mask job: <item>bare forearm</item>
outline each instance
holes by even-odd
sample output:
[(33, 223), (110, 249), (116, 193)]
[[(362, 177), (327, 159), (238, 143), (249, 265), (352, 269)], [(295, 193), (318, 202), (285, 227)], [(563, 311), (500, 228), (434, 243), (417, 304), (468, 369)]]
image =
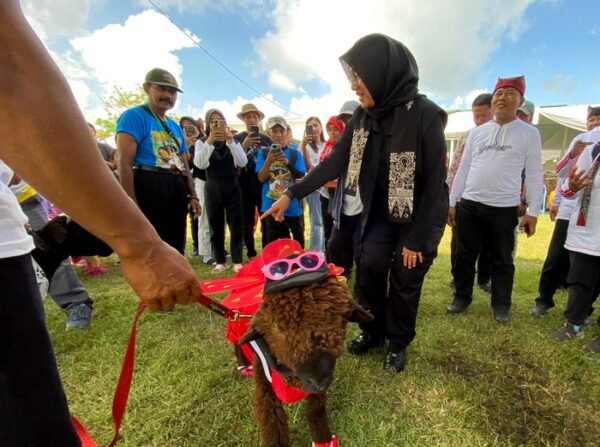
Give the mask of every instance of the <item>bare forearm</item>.
[[(126, 196), (118, 183), (106, 168), (88, 128), (85, 120), (78, 108), (65, 79), (45, 51), (40, 41), (31, 33), (25, 36), (17, 30), (30, 27), (22, 15), (18, 14), (19, 19), (0, 27), (0, 64), (14, 69), (0, 70), (0, 99), (3, 105), (0, 109), (0, 131), (5, 137), (0, 149), (0, 157), (23, 178), (82, 225), (112, 246), (122, 256), (132, 255), (144, 243), (158, 240), (157, 234), (140, 212), (135, 203)], [(18, 2), (3, 3), (0, 12), (18, 7)], [(17, 150), (13, 148), (44, 148), (44, 150)], [(14, 129), (32, 129), (28, 132), (15, 132)]]

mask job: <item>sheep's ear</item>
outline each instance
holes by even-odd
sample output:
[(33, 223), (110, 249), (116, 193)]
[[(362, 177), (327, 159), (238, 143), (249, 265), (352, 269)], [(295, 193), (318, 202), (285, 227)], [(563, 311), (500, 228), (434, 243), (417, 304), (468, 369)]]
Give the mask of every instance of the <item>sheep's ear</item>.
[(351, 300), (349, 312), (344, 316), (348, 321), (358, 323), (365, 322), (369, 322), (373, 320), (374, 316), (353, 300)]
[(263, 334), (252, 327), (250, 327), (247, 333), (242, 337), (238, 340), (237, 345), (240, 346), (251, 341), (261, 337), (263, 336)]

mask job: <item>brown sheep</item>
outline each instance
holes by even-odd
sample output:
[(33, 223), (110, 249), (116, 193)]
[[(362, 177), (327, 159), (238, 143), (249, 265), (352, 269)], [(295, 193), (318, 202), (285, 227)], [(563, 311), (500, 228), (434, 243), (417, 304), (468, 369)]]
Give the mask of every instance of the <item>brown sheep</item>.
[[(264, 294), (264, 300), (253, 318), (248, 332), (239, 341), (239, 345), (255, 340), (265, 341), (286, 384), (308, 392), (305, 413), (313, 442), (318, 446), (333, 446), (337, 444), (330, 430), (326, 408), (326, 392), (333, 379), (336, 360), (344, 350), (345, 329), (347, 322), (363, 322), (372, 320), (373, 316), (353, 300), (346, 282), (334, 277), (330, 277), (319, 282)], [(254, 355), (253, 363), (255, 388), (253, 412), (260, 431), (263, 447), (290, 446), (289, 428), (286, 415), (282, 403), (276, 395), (258, 356)]]

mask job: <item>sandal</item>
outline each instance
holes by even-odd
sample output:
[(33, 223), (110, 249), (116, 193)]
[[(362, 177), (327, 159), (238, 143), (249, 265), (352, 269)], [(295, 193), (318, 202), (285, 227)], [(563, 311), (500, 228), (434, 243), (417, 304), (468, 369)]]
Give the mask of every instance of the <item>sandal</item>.
[(230, 266), (222, 264), (217, 264), (212, 271), (212, 274), (219, 274), (229, 269), (230, 267)]

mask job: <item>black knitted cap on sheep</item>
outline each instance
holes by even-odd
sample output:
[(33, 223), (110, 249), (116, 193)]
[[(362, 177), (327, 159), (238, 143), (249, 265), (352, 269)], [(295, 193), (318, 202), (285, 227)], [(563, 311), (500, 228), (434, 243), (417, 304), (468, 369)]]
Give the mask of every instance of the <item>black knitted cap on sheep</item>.
[[(295, 288), (317, 283), (327, 278), (331, 273), (331, 272), (326, 262), (317, 270), (313, 271), (307, 271), (300, 269), (297, 270), (282, 280), (271, 280), (267, 278), (266, 279), (264, 287), (264, 294), (288, 289)], [(291, 259), (297, 257), (297, 255), (287, 256), (287, 259)]]

